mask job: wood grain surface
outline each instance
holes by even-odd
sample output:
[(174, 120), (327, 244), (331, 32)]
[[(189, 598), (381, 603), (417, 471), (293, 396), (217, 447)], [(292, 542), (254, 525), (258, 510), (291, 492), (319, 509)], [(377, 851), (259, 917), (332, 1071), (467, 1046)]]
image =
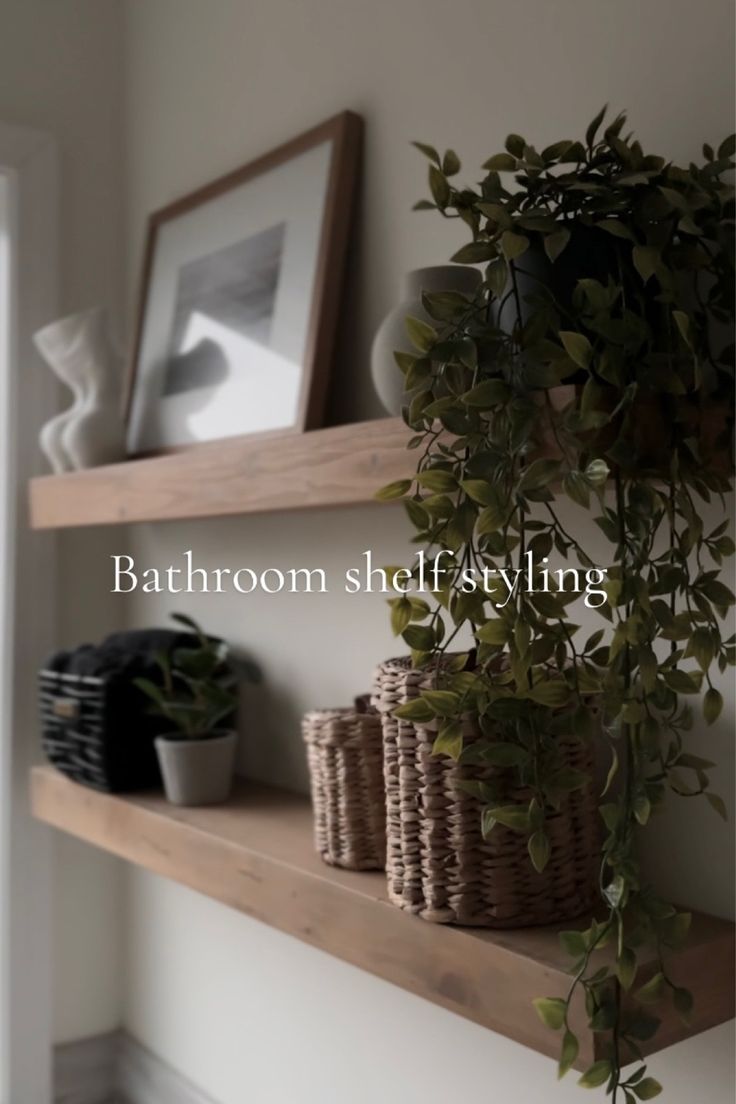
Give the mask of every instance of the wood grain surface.
[(233, 438), (166, 455), (135, 460), (63, 475), (37, 477), (30, 482), (30, 511), (32, 528), (38, 529), (219, 516), (369, 503), (383, 484), (412, 475), (417, 457), (405, 449), (411, 433), (399, 418), (383, 419), (283, 436)]
[[(383, 874), (347, 872), (325, 865), (313, 850), (311, 811), (307, 799), (277, 789), (241, 784), (228, 805), (185, 810), (168, 805), (162, 796), (120, 797), (98, 793), (67, 780), (50, 767), (34, 768), (31, 781), (32, 808), (36, 818), (157, 874), (167, 877), (546, 1055), (556, 1057), (560, 1038), (541, 1024), (531, 1004), (534, 997), (563, 995), (569, 983), (568, 958), (560, 949), (556, 927), (499, 932), (434, 925), (400, 911), (388, 902)], [(655, 1051), (727, 1020), (734, 1015), (733, 971), (735, 926), (722, 920), (696, 914), (688, 947), (672, 956), (669, 968), (677, 983), (693, 989), (696, 1005), (690, 1025), (666, 1014), (661, 1029), (648, 1046)], [(580, 1007), (574, 1008), (572, 1023), (582, 1039), (578, 1067), (586, 1067), (599, 1054)]]

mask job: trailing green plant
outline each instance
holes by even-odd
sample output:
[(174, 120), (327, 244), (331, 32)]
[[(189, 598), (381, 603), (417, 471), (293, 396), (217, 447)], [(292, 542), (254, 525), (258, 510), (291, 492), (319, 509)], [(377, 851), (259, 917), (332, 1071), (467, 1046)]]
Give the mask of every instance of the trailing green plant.
[[(196, 634), (198, 646), (179, 646), (168, 652), (159, 652), (155, 658), (163, 676), (161, 686), (146, 678), (135, 678), (134, 684), (152, 700), (151, 712), (166, 719), (184, 739), (204, 739), (216, 734), (219, 725), (230, 720), (236, 712), (238, 700), (236, 690), (238, 675), (235, 665), (230, 661), (228, 645), (223, 641), (210, 638), (193, 619), (183, 614), (172, 614), (172, 618)], [(244, 673), (253, 679), (258, 673), (250, 664)]]
[[(703, 148), (703, 161), (685, 168), (648, 153), (625, 130), (624, 114), (604, 127), (605, 108), (578, 141), (558, 141), (538, 151), (518, 135), (508, 135), (504, 150), (490, 158), (477, 188), (457, 185), (458, 155), (416, 143), (428, 159), (431, 198), (416, 205), (464, 222), (472, 237), (452, 258), (459, 263), (483, 265), (483, 281), (473, 298), (453, 292), (423, 296), (432, 323), (410, 317), (406, 324), (417, 353), (396, 355), (406, 389), (405, 421), (415, 431), (416, 475), (383, 488), (380, 499), (401, 498), (439, 584), (430, 600), (408, 592), (390, 600), (392, 626), (410, 647), (415, 665), (436, 666), (436, 687), (397, 711), (414, 721), (438, 724), (435, 752), (509, 771), (533, 795), (525, 806), (496, 806), (494, 792), (477, 783), (486, 834), (498, 823), (527, 834), (531, 861), (542, 870), (550, 856), (545, 821), (569, 792), (588, 781), (566, 770), (556, 751), (560, 735), (603, 741), (611, 763), (601, 799), (600, 911), (585, 929), (560, 934), (573, 961), (568, 992), (538, 999), (540, 1019), (561, 1033), (560, 1076), (573, 1067), (579, 1053), (570, 1010), (581, 998), (606, 1054), (579, 1078), (584, 1087), (604, 1086), (615, 1102), (654, 1098), (662, 1089), (641, 1064), (641, 1046), (657, 1029), (656, 1005), (668, 1001), (686, 1018), (694, 1001), (668, 966), (667, 951), (685, 939), (691, 917), (663, 900), (646, 878), (637, 856), (637, 836), (669, 795), (704, 799), (724, 818), (724, 803), (708, 786), (712, 764), (686, 745), (697, 709), (711, 725), (724, 705), (711, 673), (735, 662), (734, 640), (721, 626), (734, 597), (720, 577), (722, 561), (733, 553), (723, 497), (731, 484), (721, 463), (732, 428), (734, 260), (734, 199), (726, 175), (733, 169), (734, 139)], [(575, 593), (542, 574), (545, 557), (571, 558), (587, 571), (596, 567), (584, 525), (564, 520), (559, 489), (579, 510), (591, 513), (610, 550), (599, 629), (586, 636), (573, 617)], [(534, 587), (500, 588), (499, 573), (530, 569)], [(461, 717), (473, 715), (486, 739), (463, 749)], [(474, 659), (447, 653), (458, 636), (473, 635)], [(657, 972), (637, 976), (644, 946), (656, 949)], [(707, 532), (701, 516), (705, 505), (722, 509), (724, 519)], [(463, 586), (470, 568), (485, 585)]]

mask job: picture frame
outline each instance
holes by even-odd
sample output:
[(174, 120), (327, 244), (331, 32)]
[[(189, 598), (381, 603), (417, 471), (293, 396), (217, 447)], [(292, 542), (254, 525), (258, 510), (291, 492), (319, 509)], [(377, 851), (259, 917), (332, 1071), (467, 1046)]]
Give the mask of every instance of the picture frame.
[(149, 217), (125, 405), (127, 451), (129, 458), (171, 452), (230, 437), (297, 433), (322, 426), (358, 181), (363, 125), (361, 117), (347, 110), (239, 168), (161, 208)]

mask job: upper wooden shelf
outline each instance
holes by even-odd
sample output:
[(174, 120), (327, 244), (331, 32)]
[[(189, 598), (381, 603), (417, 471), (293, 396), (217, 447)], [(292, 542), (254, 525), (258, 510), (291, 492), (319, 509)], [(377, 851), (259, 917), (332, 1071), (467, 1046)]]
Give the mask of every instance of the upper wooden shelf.
[(36, 477), (30, 483), (30, 516), (32, 528), (39, 529), (219, 516), (369, 503), (381, 485), (411, 474), (414, 461), (405, 449), (411, 433), (399, 418), (388, 418), (296, 434), (234, 438), (200, 445), (193, 449), (65, 474)]
[[(534, 997), (564, 995), (569, 985), (569, 960), (560, 948), (556, 929), (544, 928), (500, 932), (435, 925), (404, 913), (387, 901), (384, 875), (343, 871), (324, 864), (313, 850), (311, 810), (307, 799), (271, 788), (242, 785), (227, 806), (183, 810), (167, 804), (162, 796), (125, 797), (109, 796), (75, 784), (47, 766), (32, 771), (31, 796), (34, 815), (41, 820), (131, 862), (176, 881), (546, 1055), (556, 1057), (560, 1038), (541, 1024), (531, 1004)], [(650, 1053), (730, 1019), (734, 1014), (734, 925), (711, 917), (695, 915), (688, 945), (670, 959), (670, 972), (677, 983), (693, 990), (696, 1008), (688, 1026), (667, 1009), (656, 1009), (664, 1022), (654, 1039), (643, 1048)], [(585, 1069), (597, 1057), (596, 1036), (588, 1031), (582, 1006), (575, 1007), (571, 1024), (582, 1041), (578, 1066)]]

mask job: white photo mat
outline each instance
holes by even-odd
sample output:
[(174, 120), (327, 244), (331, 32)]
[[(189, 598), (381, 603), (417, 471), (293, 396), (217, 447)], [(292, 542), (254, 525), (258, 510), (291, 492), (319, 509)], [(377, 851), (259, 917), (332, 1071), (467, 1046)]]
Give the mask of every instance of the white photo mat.
[[(128, 453), (146, 453), (244, 434), (288, 429), (296, 425), (305, 370), (304, 363), (327, 199), (333, 142), (328, 139), (159, 225), (146, 298), (128, 427)], [(202, 309), (197, 309), (196, 294), (202, 294)], [(178, 347), (171, 347), (176, 328)]]

